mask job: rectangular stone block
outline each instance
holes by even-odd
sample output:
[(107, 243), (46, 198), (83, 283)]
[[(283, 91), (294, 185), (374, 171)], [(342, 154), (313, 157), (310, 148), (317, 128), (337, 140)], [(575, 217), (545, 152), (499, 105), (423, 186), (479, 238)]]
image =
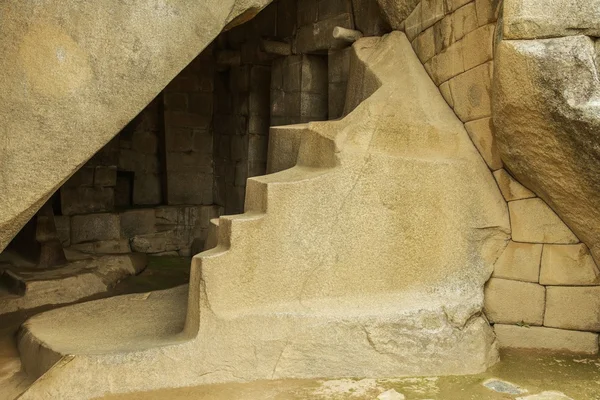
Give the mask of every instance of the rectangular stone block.
[(63, 185), (63, 187), (71, 188), (75, 188), (81, 186), (92, 186), (94, 178), (94, 166), (83, 166), (72, 175)]
[(113, 211), (114, 207), (114, 188), (110, 187), (101, 187), (97, 186), (91, 187), (85, 187), (70, 188), (64, 187), (60, 188), (61, 204), (62, 215), (88, 214), (86, 213)]
[(133, 205), (156, 205), (161, 203), (162, 199), (162, 183), (159, 175), (153, 174), (136, 174), (134, 179), (133, 190)]
[(520, 200), (512, 201), (508, 203), (512, 232), (512, 236), (513, 240), (518, 242), (562, 244), (574, 244), (580, 242), (575, 235), (543, 200), (538, 198), (531, 198)]
[(155, 132), (147, 131), (137, 130), (133, 132), (132, 141), (132, 150), (144, 154), (155, 154), (157, 151), (158, 139)]
[(107, 240), (120, 239), (120, 220), (118, 214), (106, 213), (97, 213), (99, 214), (76, 215), (71, 218), (71, 243), (76, 244), (86, 242)]
[(499, 169), (493, 173), (494, 176), (502, 194), (506, 201), (511, 201), (523, 199), (536, 197), (535, 194), (515, 180), (507, 171), (503, 169)]
[(426, 62), (433, 57), (436, 53), (434, 31), (434, 27), (430, 27), (417, 36), (412, 43), (412, 45), (417, 55), (422, 63)]
[(427, 70), (428, 65), (431, 72), (430, 74), (435, 84), (439, 86), (442, 83), (464, 72), (464, 68), (462, 50), (462, 42), (458, 42), (453, 44), (441, 53), (431, 58), (425, 65)]
[(123, 254), (130, 253), (131, 249), (129, 243), (129, 239), (120, 239), (118, 240), (109, 240), (103, 241), (93, 242), (93, 252), (96, 254)]
[(511, 241), (505, 249), (494, 265), (493, 277), (537, 283), (539, 279), (541, 254), (543, 245), (541, 244), (519, 243)]
[(498, 17), (498, 13), (499, 5), (502, 2), (499, 0), (475, 0), (477, 17), (479, 27), (489, 23), (496, 21)]
[(452, 23), (453, 41), (455, 42), (463, 38), (467, 34), (475, 30), (478, 26), (475, 3), (471, 2), (455, 11), (452, 15)]
[(571, 287), (547, 286), (546, 309), (544, 323), (545, 326), (565, 329), (600, 332), (600, 286), (586, 287)]
[(540, 283), (546, 285), (574, 285), (583, 286), (600, 284), (600, 272), (586, 245), (582, 243), (571, 245), (557, 245), (545, 244), (541, 264)]
[(64, 247), (68, 247), (70, 244), (70, 217), (65, 215), (54, 215), (54, 219), (58, 237)]
[(117, 174), (117, 166), (98, 166), (95, 168), (94, 181), (94, 185), (96, 186), (111, 187), (116, 186)]
[(435, 55), (440, 53), (454, 43), (453, 39), (452, 24), (452, 15), (448, 15), (434, 25), (433, 28), (435, 51)]
[(301, 93), (301, 105), (300, 103), (301, 110), (300, 115), (303, 117), (308, 117), (308, 121), (323, 120), (327, 120), (328, 106), (327, 90), (326, 92), (321, 94), (315, 93)]
[(484, 294), (485, 298), (484, 305), (484, 311), (489, 320), (494, 323), (513, 324), (522, 323), (532, 325), (542, 325), (544, 319), (545, 287), (537, 284), (497, 278), (492, 278), (486, 283)]
[(318, 93), (322, 94), (327, 93), (328, 77), (328, 61), (326, 57), (313, 55), (304, 55), (302, 60), (301, 71), (301, 92)]
[(443, 18), (445, 14), (445, 0), (421, 0), (421, 29), (425, 30)]
[(328, 119), (331, 120), (336, 119), (342, 117), (345, 105), (347, 86), (347, 82), (339, 82), (335, 83), (330, 83), (328, 91)]
[(480, 119), (468, 122), (465, 124), (465, 128), (478, 151), (488, 166), (492, 171), (497, 170), (503, 167), (501, 156), (497, 146), (493, 129), (494, 129), (491, 116), (486, 118)]
[(330, 50), (328, 54), (328, 65), (327, 69), (328, 75), (328, 80), (329, 84), (339, 82), (347, 82), (349, 77), (350, 57), (351, 47), (346, 48), (338, 50)]
[[(450, 87), (453, 95), (454, 103), (454, 109), (458, 117), (464, 122), (466, 122), (491, 116), (491, 91), (492, 63), (489, 62), (465, 72), (457, 76), (450, 80)], [(453, 44), (451, 48), (457, 45), (463, 41)], [(461, 57), (462, 55), (462, 45), (461, 47)]]
[(495, 324), (494, 328), (499, 344), (501, 348), (540, 349), (559, 352), (568, 352), (586, 354), (594, 354), (598, 353), (598, 335), (594, 333), (557, 329), (542, 327), (526, 327), (513, 325)]
[(439, 86), (439, 89), (442, 95), (446, 101), (449, 105), (449, 106), (453, 108), (454, 104), (448, 81), (446, 81)]
[(495, 24), (487, 24), (465, 35), (463, 39), (463, 49), (464, 67), (466, 71), (493, 59), (493, 46), (494, 40)]
[(446, 0), (446, 6), (447, 12), (452, 12), (463, 6), (473, 0)]
[(156, 231), (155, 225), (156, 223), (155, 210), (151, 208), (146, 209), (130, 210), (120, 213), (120, 222), (121, 236), (124, 238), (130, 238), (137, 235), (152, 233)]
[(213, 181), (212, 174), (206, 174), (198, 172), (183, 172), (175, 174), (171, 174), (167, 180), (168, 192), (168, 204), (172, 205), (183, 204), (212, 204), (212, 195), (208, 196), (204, 191), (212, 193), (212, 189)]

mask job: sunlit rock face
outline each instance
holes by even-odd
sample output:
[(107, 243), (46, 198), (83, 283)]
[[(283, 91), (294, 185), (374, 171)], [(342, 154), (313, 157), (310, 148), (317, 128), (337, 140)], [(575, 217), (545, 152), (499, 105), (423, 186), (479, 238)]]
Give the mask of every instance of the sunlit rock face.
[(494, 88), (494, 120), (497, 130), (497, 139), (504, 163), (517, 179), (547, 202), (582, 241), (587, 244), (596, 260), (600, 259), (600, 151), (598, 144), (600, 128), (600, 85), (596, 61), (598, 54), (594, 40), (587, 36), (580, 35), (540, 40), (502, 40), (498, 46), (496, 56)]

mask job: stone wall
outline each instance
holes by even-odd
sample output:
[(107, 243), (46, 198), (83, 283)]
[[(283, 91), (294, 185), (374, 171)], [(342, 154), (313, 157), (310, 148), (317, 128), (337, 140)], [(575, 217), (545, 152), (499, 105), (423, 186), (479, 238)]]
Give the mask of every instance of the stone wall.
[(499, 12), (499, 2), (495, 0), (421, 0), (402, 24), (420, 60), (448, 103), (463, 122), (471, 139), (492, 172), (507, 203), (511, 219), (512, 239), (496, 262), (492, 276), (485, 288), (485, 311), (489, 321), (493, 324), (501, 346), (597, 353), (600, 318), (597, 311), (600, 306), (600, 272), (589, 251), (546, 203), (514, 179), (504, 167), (496, 142), (491, 107), (494, 50), (498, 35), (496, 25)]

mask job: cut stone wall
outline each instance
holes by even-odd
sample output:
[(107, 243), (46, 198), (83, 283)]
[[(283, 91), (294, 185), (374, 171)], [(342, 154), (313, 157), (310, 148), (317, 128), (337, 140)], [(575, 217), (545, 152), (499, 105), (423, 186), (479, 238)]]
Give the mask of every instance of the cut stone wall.
[(497, 38), (496, 22), (499, 14), (499, 0), (421, 0), (403, 23), (405, 31), (417, 55), (449, 104), (463, 123), (474, 144), (492, 172), (507, 203), (511, 221), (512, 239), (495, 264), (493, 274), (485, 288), (485, 311), (489, 321), (493, 324), (501, 346), (598, 353), (600, 286), (600, 273), (589, 251), (546, 203), (521, 184), (505, 169), (496, 143), (491, 106), (494, 49)]
[(167, 186), (166, 203), (171, 205), (192, 204), (209, 205), (213, 203), (213, 169), (212, 146), (213, 83), (214, 65), (212, 53), (212, 47), (209, 46), (166, 86), (164, 93), (164, 112)]

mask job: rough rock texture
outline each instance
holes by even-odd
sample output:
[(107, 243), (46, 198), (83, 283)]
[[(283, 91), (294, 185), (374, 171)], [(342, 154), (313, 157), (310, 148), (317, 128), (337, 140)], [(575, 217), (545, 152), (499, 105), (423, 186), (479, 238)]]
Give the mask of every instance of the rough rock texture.
[(588, 332), (584, 332), (533, 326), (529, 327), (512, 325), (495, 324), (494, 328), (500, 347), (507, 348), (542, 349), (554, 351), (565, 351), (588, 354), (596, 354), (599, 348), (598, 343), (598, 334)]
[(177, 0), (162, 2), (104, 0), (84, 3), (70, 1), (46, 2), (8, 0), (0, 4), (0, 83), (0, 131), (2, 155), (0, 159), (0, 191), (2, 198), (0, 212), (0, 250), (4, 248), (14, 235), (58, 187), (127, 123), (228, 24), (245, 11), (256, 14), (269, 0), (221, 0), (193, 1)]
[(513, 240), (518, 242), (574, 244), (579, 241), (573, 233), (545, 202), (538, 198), (526, 199), (508, 202), (511, 222)]
[(503, 28), (504, 39), (535, 39), (575, 35), (584, 35), (600, 37), (600, 6), (596, 0), (505, 0), (503, 10), (504, 21)]
[(553, 245), (545, 244), (543, 252), (539, 281), (542, 285), (596, 285), (600, 284), (600, 272), (589, 251), (585, 244), (567, 245)]
[(505, 169), (500, 169), (494, 172), (494, 176), (503, 195), (506, 201), (510, 201), (523, 199), (535, 197), (535, 194), (515, 180)]
[(420, 0), (377, 0), (383, 15), (393, 30), (400, 30), (402, 27), (402, 22), (418, 7), (420, 13)]
[(140, 273), (146, 266), (146, 257), (142, 254), (104, 256), (75, 261), (55, 269), (41, 270), (29, 270), (21, 268), (15, 269), (11, 275), (24, 289), (23, 296), (4, 298), (0, 300), (0, 315), (22, 310), (26, 310), (50, 304), (68, 304), (105, 291), (126, 277)]
[(491, 278), (487, 283), (485, 289), (485, 312), (490, 322), (509, 324), (523, 323), (531, 325), (542, 325), (544, 316), (545, 290), (544, 286), (533, 283), (495, 278)]
[[(33, 363), (36, 355), (57, 348), (64, 357), (25, 393), (21, 399), (79, 399), (107, 393), (234, 380), (354, 376), (377, 377), (473, 373), (483, 371), (498, 359), (491, 329), (481, 314), (483, 302), (483, 286), (508, 239), (508, 211), (492, 175), (477, 152), (464, 129), (423, 68), (405, 35), (396, 31), (384, 37), (361, 39), (354, 44), (349, 84), (353, 89), (346, 117), (336, 121), (310, 123), (301, 137), (296, 167), (248, 181), (244, 214), (219, 218), (218, 246), (193, 258), (185, 328), (179, 336), (139, 342), (127, 340), (134, 347), (122, 346), (122, 321), (135, 325), (140, 318), (133, 304), (127, 313), (107, 312), (113, 303), (90, 302), (71, 313), (67, 307), (53, 312), (55, 318), (77, 317), (57, 330), (42, 322), (43, 315), (28, 321), (26, 336), (33, 339), (22, 350)], [(103, 325), (102, 335), (78, 335), (76, 326)], [(97, 312), (82, 312), (82, 308), (94, 308)], [(76, 336), (71, 345), (63, 338)]]
[(544, 323), (545, 326), (568, 329), (600, 332), (600, 286), (588, 287), (571, 287), (547, 286), (546, 309)]
[(543, 244), (521, 243), (511, 241), (505, 249), (494, 265), (494, 271), (492, 276), (496, 278), (502, 278), (537, 283), (539, 278), (540, 270), (540, 262)]
[[(495, 60), (494, 101), (494, 121), (498, 143), (505, 165), (518, 180), (547, 202), (582, 241), (587, 244), (596, 260), (600, 259), (600, 150), (598, 144), (598, 133), (600, 129), (600, 84), (596, 63), (597, 51), (591, 38), (584, 36), (572, 36), (556, 39), (515, 41), (505, 40), (498, 45)], [(547, 2), (536, 2), (543, 6)]]

